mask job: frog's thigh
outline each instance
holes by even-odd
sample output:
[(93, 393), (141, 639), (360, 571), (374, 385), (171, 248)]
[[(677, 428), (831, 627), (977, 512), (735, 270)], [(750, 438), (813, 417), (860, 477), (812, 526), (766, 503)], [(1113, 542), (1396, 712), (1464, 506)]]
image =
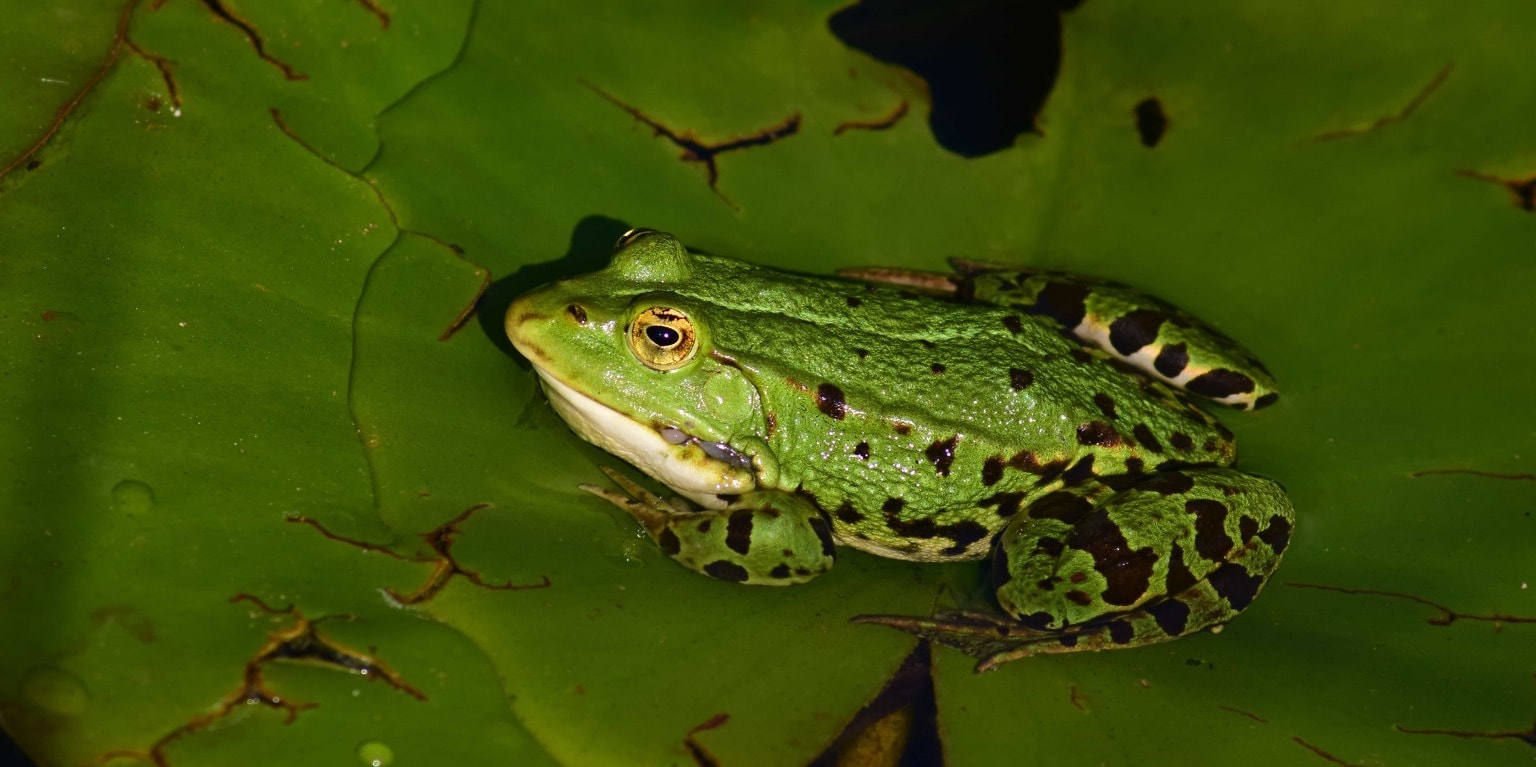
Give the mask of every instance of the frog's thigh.
[(1279, 397), (1273, 377), (1251, 353), (1206, 323), (1154, 297), (1127, 286), (1048, 272), (998, 270), (968, 274), (973, 299), (1017, 307), (1032, 314), (1049, 317), (1081, 340), (1096, 345), (1155, 377), (1184, 390), (1242, 410), (1268, 406)]
[(764, 491), (746, 494), (729, 508), (667, 514), (663, 524), (650, 532), (664, 553), (690, 569), (721, 580), (764, 585), (789, 585), (805, 582), (831, 569), (836, 555), (829, 525), (821, 511), (800, 496), (774, 491)]
[(1082, 649), (1152, 643), (1222, 624), (1247, 607), (1278, 563), (1291, 535), (1293, 508), (1277, 483), (1231, 469), (1211, 467), (1161, 472), (1122, 492), (1097, 483), (1052, 493), (1018, 516), (1008, 525), (994, 550), (993, 580), (1001, 606), (1028, 627), (1079, 636), (1075, 643)]

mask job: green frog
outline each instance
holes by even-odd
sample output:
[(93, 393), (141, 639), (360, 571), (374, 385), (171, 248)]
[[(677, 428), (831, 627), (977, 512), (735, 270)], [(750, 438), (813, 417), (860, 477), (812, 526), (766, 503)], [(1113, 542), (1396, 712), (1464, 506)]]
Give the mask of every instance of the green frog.
[(888, 269), (845, 270), (838, 279), (790, 274), (688, 249), (670, 234), (637, 228), (620, 237), (607, 269), (545, 285), (516, 299), (506, 317), (507, 336), (536, 369), (551, 405), (579, 436), (629, 462), (688, 500), (659, 497), (605, 468), (621, 491), (582, 486), (634, 516), (664, 554), (692, 570), (723, 581), (768, 585), (801, 584), (830, 570), (840, 545), (895, 559), (935, 562), (987, 559), (997, 604), (1005, 614), (948, 611), (931, 617), (858, 616), (959, 648), (981, 659), (980, 669), (1035, 654), (1141, 646), (1220, 627), (1249, 605), (1279, 562), (1293, 532), (1293, 508), (1278, 483), (1236, 470), (1233, 434), (1190, 400), (1195, 395), (1241, 409), (1263, 408), (1278, 397), (1272, 377), (1256, 359), (1221, 333), (1160, 300), (1114, 282), (959, 260), (954, 274)]

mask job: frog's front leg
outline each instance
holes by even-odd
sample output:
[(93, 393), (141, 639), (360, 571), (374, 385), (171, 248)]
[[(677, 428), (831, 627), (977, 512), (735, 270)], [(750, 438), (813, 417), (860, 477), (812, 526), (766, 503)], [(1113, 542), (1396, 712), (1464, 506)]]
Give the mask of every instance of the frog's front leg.
[(992, 580), (999, 603), (1014, 621), (964, 613), (930, 619), (875, 615), (860, 620), (899, 628), (982, 656), (982, 669), (1029, 655), (1138, 646), (1163, 641), (1224, 624), (1249, 605), (1280, 560), (1290, 538), (1294, 517), (1289, 501), (1277, 483), (1228, 468), (1202, 467), (1156, 473), (1127, 488), (1129, 477), (1115, 477), (1048, 494), (1012, 520), (993, 547)]
[(821, 510), (804, 497), (775, 490), (760, 490), (747, 493), (724, 509), (692, 509), (684, 501), (659, 498), (606, 466), (602, 469), (625, 493), (585, 484), (580, 487), (619, 506), (637, 519), (663, 552), (690, 569), (721, 580), (760, 585), (788, 585), (806, 582), (832, 568), (836, 556), (830, 526)]
[(1080, 340), (1096, 346), (1153, 377), (1187, 391), (1239, 409), (1258, 409), (1274, 403), (1279, 395), (1274, 378), (1258, 359), (1236, 342), (1207, 323), (1160, 299), (1120, 283), (1058, 272), (1013, 268), (956, 258), (957, 276), (887, 268), (842, 269), (838, 274), (866, 281), (900, 285), (964, 302), (999, 304), (1045, 319)]

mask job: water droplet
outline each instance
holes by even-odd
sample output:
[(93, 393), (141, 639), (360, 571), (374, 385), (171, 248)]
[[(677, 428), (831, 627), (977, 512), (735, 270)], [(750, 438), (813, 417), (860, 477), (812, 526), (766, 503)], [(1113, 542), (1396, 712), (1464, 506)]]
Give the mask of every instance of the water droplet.
[(155, 503), (155, 497), (153, 489), (149, 485), (136, 480), (126, 479), (117, 483), (112, 490), (114, 509), (120, 513), (132, 516), (137, 516), (146, 513), (152, 509)]
[(394, 757), (392, 749), (384, 743), (376, 742), (366, 742), (359, 746), (357, 753), (358, 757), (362, 763), (371, 767), (385, 767), (393, 762)]
[(65, 716), (75, 716), (84, 712), (89, 702), (89, 695), (83, 683), (72, 674), (52, 666), (40, 666), (30, 670), (22, 680), (21, 688), (23, 697), (35, 706), (53, 714)]

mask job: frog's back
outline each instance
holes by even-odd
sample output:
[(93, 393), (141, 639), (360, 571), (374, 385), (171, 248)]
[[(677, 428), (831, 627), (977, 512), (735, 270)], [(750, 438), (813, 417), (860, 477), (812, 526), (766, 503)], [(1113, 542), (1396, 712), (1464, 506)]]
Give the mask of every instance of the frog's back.
[[(758, 389), (771, 430), (767, 438), (780, 466), (779, 486), (811, 493), (834, 518), (834, 528), (843, 542), (888, 555), (918, 559), (972, 558), (984, 554), (989, 539), (1014, 513), (1055, 488), (1089, 477), (1150, 472), (1163, 462), (1229, 464), (1234, 456), (1230, 436), (1214, 419), (1180, 400), (1172, 391), (1069, 339), (1034, 317), (994, 305), (961, 305), (875, 286), (814, 278), (795, 278), (790, 285), (760, 286), (782, 292), (782, 299), (764, 304), (749, 298), (731, 307), (732, 322), (716, 326), (715, 348), (741, 361)], [(738, 295), (752, 296), (751, 272), (735, 276)]]

